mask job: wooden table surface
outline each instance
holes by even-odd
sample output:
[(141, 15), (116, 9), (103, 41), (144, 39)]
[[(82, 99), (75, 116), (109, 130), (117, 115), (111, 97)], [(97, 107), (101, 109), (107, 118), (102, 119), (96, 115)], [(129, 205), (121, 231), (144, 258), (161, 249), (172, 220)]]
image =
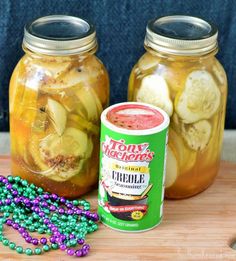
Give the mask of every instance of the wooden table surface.
[[(229, 260), (236, 261), (236, 250), (231, 249), (229, 245), (236, 237), (236, 165), (231, 163), (222, 162), (219, 174), (214, 184), (204, 192), (190, 199), (174, 201), (166, 200), (164, 208), (164, 218), (162, 224), (151, 231), (140, 233), (123, 233), (112, 230), (100, 224), (98, 231), (88, 236), (87, 241), (91, 246), (90, 254), (83, 259), (89, 261), (110, 260), (126, 260), (130, 261), (143, 260), (181, 260), (220, 260), (224, 261)], [(60, 250), (54, 251), (38, 256), (31, 256), (20, 255), (6, 247), (0, 245), (0, 261), (27, 260), (59, 261), (72, 260), (76, 258), (68, 256)], [(6, 175), (10, 174), (9, 165), (9, 157), (0, 157), (0, 173)], [(4, 231), (9, 239), (24, 245), (21, 239), (11, 229), (7, 228)], [(85, 197), (91, 202), (94, 209), (96, 209), (96, 190)]]

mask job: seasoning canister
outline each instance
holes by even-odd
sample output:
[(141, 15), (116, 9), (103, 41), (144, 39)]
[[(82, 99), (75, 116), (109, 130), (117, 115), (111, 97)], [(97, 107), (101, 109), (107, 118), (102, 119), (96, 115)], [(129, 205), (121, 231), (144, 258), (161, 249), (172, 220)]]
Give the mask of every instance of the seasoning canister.
[(165, 164), (167, 138), (169, 119), (168, 115), (160, 108), (145, 103), (127, 102), (114, 105), (104, 110), (101, 116), (100, 166), (98, 205), (98, 212), (103, 223), (111, 228), (122, 231), (130, 232), (143, 231), (148, 230), (156, 226), (161, 222), (163, 205)]

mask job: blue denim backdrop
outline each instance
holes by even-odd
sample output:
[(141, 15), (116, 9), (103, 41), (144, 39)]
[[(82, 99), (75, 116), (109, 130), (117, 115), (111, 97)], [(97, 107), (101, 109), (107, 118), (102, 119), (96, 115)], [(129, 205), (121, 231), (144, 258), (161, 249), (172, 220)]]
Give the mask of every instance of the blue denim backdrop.
[(111, 103), (125, 101), (127, 96), (127, 84), (129, 75), (132, 67), (144, 51), (143, 46), (143, 42), (145, 34), (145, 28), (147, 21), (155, 17), (173, 14), (185, 14), (197, 16), (207, 19), (217, 24), (219, 31), (219, 42), (220, 50), (217, 56), (224, 66), (228, 75), (229, 85), (229, 91), (227, 109), (226, 128), (236, 128), (236, 74), (233, 73), (236, 69), (236, 5), (234, 1), (226, 0), (199, 0), (195, 1), (191, 0), (0, 0), (0, 131), (8, 130), (8, 85), (11, 74), (17, 62), (23, 54), (21, 49), (21, 45), (23, 34), (23, 28), (25, 23), (35, 18), (51, 14), (68, 14), (85, 18), (93, 22), (96, 26), (99, 43), (99, 50), (97, 54), (105, 64), (109, 72), (111, 84)]

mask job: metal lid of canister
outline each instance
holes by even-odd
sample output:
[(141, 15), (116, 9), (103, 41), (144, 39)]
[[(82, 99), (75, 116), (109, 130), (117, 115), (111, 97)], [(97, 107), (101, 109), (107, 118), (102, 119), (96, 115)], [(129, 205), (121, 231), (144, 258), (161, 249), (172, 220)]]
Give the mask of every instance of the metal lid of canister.
[[(139, 102), (121, 102), (123, 103), (118, 103), (111, 106), (110, 106), (103, 111), (101, 115), (101, 120), (102, 124), (103, 124), (110, 129), (122, 134), (132, 135), (136, 135), (140, 136), (145, 135), (150, 135), (159, 132), (169, 127), (170, 119), (168, 115), (165, 111), (158, 107), (150, 104)], [(122, 109), (126, 109), (124, 108), (130, 109), (130, 104), (132, 108), (133, 107), (140, 106), (150, 108), (156, 111), (161, 115), (163, 116), (163, 119), (160, 124), (152, 128), (138, 130), (136, 129), (130, 129), (122, 128), (117, 126), (108, 120), (110, 119), (107, 118), (107, 114), (112, 110), (118, 107), (122, 107)]]
[(82, 53), (87, 52), (93, 49), (97, 46), (96, 33), (94, 26), (88, 22), (80, 18), (71, 16), (63, 15), (52, 15), (39, 18), (27, 24), (24, 29), (24, 33), (23, 46), (34, 52), (54, 56), (65, 56), (78, 54)]
[(217, 49), (217, 41), (218, 31), (216, 27), (212, 24), (202, 19), (196, 17), (180, 15), (174, 15), (172, 16), (167, 16), (152, 20), (148, 22), (146, 29), (146, 35), (144, 43), (146, 47), (149, 47), (154, 50), (175, 55), (191, 56), (195, 56), (202, 55), (209, 53)]

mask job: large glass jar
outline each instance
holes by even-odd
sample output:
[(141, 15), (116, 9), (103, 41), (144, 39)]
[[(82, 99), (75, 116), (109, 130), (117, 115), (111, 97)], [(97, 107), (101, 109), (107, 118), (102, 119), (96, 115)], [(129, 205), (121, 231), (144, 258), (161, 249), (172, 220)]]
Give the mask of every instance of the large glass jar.
[(103, 109), (108, 105), (109, 95), (109, 80), (107, 72), (100, 60), (94, 55), (97, 45), (94, 27), (86, 21), (75, 17), (65, 16), (48, 16), (36, 20), (26, 26), (23, 44), (25, 54), (17, 65), (13, 73), (10, 84), (10, 121), (12, 174), (20, 176), (52, 193), (56, 193), (62, 196), (73, 198), (85, 193), (91, 189), (97, 183), (98, 171), (100, 115)]
[(146, 52), (134, 67), (130, 75), (128, 96), (129, 100), (149, 103), (160, 107), (166, 111), (171, 118), (169, 133), (167, 163), (166, 168), (165, 197), (175, 199), (189, 197), (206, 189), (213, 181), (219, 168), (226, 107), (227, 87), (227, 79), (223, 68), (215, 56), (217, 52), (217, 29), (209, 23), (196, 17), (180, 16), (169, 16), (148, 22), (145, 44)]

